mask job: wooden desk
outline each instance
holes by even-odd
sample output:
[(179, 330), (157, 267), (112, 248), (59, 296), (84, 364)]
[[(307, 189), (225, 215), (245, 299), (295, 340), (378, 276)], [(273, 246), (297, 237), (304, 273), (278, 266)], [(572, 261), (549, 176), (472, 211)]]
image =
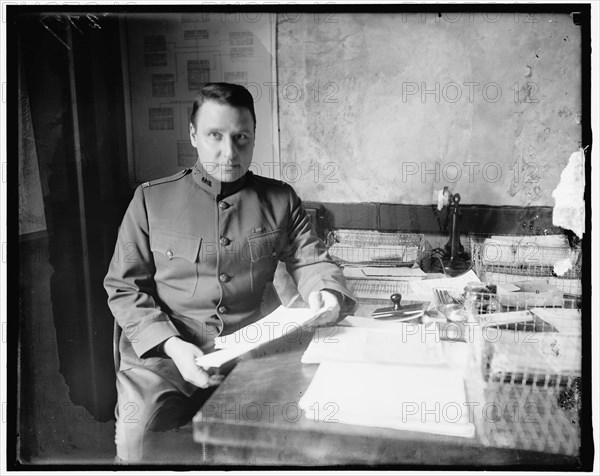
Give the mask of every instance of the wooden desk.
[[(553, 470), (578, 468), (579, 464), (576, 456), (494, 447), (488, 440), (485, 429), (478, 428), (477, 436), (473, 438), (452, 437), (416, 432), (358, 426), (326, 421), (313, 421), (303, 416), (297, 402), (308, 387), (318, 366), (302, 364), (300, 359), (311, 338), (311, 332), (304, 331), (295, 335), (284, 338), (254, 352), (238, 364), (194, 418), (194, 438), (205, 457), (205, 463), (218, 465), (251, 466), (343, 466), (444, 467), (517, 467), (521, 469), (551, 465)], [(357, 385), (369, 385), (368, 376), (358, 376)]]

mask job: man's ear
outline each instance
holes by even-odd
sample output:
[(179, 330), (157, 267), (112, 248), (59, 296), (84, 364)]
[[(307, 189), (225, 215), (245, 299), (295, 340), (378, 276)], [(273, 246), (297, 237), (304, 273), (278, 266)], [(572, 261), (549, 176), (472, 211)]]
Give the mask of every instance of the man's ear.
[(193, 124), (193, 123), (190, 122), (189, 125), (189, 131), (191, 143), (195, 148), (197, 145), (197, 136), (195, 128)]

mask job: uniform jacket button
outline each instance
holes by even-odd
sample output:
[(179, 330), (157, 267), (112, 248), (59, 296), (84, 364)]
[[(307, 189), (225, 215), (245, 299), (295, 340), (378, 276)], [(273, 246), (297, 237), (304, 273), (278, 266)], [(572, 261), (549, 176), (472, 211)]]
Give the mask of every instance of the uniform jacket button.
[(227, 202), (223, 201), (219, 202), (219, 205), (218, 205), (221, 210), (226, 210), (230, 206)]
[(217, 308), (217, 311), (222, 314), (227, 314), (229, 310), (227, 306), (223, 305), (222, 305)]
[(166, 253), (167, 257), (170, 259), (174, 258), (173, 257), (173, 252), (170, 250), (169, 249)]
[(219, 240), (221, 245), (226, 246), (230, 244), (230, 240), (226, 237), (222, 236), (224, 237), (219, 238), (221, 239)]
[(231, 276), (226, 273), (222, 273), (221, 275), (220, 273), (219, 279), (221, 282), (226, 283), (231, 280)]

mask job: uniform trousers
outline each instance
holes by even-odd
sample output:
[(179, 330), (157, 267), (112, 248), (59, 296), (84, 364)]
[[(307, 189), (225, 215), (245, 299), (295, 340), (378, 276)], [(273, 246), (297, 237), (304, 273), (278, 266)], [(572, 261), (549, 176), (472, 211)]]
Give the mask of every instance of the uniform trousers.
[[(123, 464), (155, 462), (161, 457), (156, 444), (160, 441), (159, 433), (182, 426), (188, 423), (215, 389), (201, 389), (185, 382), (173, 364), (174, 370), (168, 380), (150, 368), (144, 367), (135, 367), (117, 371), (117, 382), (118, 400), (115, 412), (116, 419), (115, 440), (117, 451), (116, 462)], [(179, 376), (179, 381), (174, 376)]]

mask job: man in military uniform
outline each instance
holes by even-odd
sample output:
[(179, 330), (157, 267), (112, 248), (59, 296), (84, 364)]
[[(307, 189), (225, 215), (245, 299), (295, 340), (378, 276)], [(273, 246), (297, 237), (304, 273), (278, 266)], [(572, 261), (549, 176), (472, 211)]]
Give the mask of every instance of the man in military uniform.
[(145, 183), (137, 188), (119, 230), (115, 254), (104, 282), (110, 307), (119, 327), (117, 347), (118, 364), (117, 381), (118, 395), (116, 433), (117, 459), (123, 462), (142, 462), (150, 456), (153, 432), (173, 428), (188, 421), (205, 400), (208, 387), (218, 384), (221, 378), (195, 365), (195, 358), (213, 350), (215, 336), (229, 334), (256, 321), (273, 308), (267, 297), (274, 292), (272, 284), (277, 263), (282, 260), (298, 287), (299, 293), (314, 311), (325, 309), (316, 325), (336, 321), (353, 310), (356, 303), (347, 289), (341, 270), (329, 257), (322, 241), (315, 236), (299, 198), (290, 186), (282, 182), (257, 176), (249, 171), (253, 152), (256, 122), (252, 95), (242, 86), (223, 83), (205, 85), (194, 103), (190, 126), (190, 140), (199, 153), (195, 167), (166, 178)]

